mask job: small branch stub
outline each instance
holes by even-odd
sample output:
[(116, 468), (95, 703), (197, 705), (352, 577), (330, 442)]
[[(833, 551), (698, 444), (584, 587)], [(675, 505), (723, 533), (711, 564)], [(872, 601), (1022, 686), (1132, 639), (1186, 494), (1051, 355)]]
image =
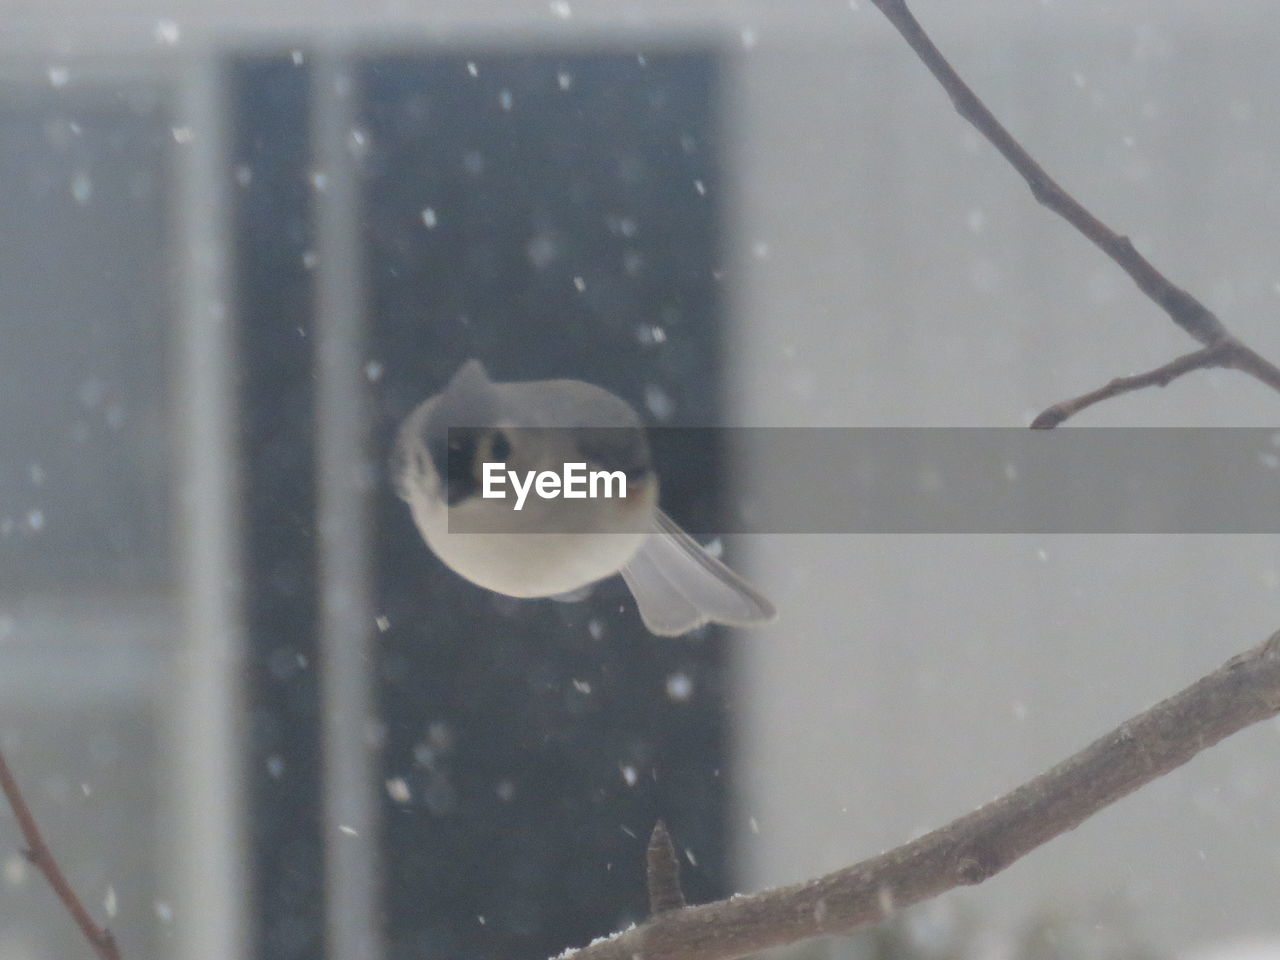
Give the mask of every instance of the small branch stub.
[(670, 836), (662, 819), (655, 823), (647, 849), (647, 881), (651, 914), (655, 916), (685, 907), (686, 903), (679, 879), (679, 862)]

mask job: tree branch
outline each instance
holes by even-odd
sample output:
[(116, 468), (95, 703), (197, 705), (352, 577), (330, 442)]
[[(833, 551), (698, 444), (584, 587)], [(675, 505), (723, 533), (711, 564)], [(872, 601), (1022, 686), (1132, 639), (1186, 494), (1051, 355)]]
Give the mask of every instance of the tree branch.
[(1103, 387), (1079, 397), (1057, 403), (1039, 414), (1029, 426), (1033, 429), (1052, 429), (1070, 417), (1095, 404), (1118, 395), (1152, 386), (1164, 387), (1178, 377), (1195, 370), (1228, 365), (1229, 342), (1219, 340), (1217, 344), (1194, 351), (1146, 373), (1114, 379)]
[(98, 926), (74, 892), (45, 841), (2, 752), (0, 752), (0, 787), (13, 810), (27, 847), (24, 853), (28, 860), (40, 870), (83, 934), (93, 947), (100, 960), (122, 960), (114, 935), (107, 928)]
[[(1025, 180), (1036, 201), (1063, 218), (1123, 269), (1149, 299), (1159, 305), (1178, 326), (1207, 348), (1224, 347), (1224, 357), (1200, 366), (1229, 366), (1246, 373), (1280, 393), (1280, 369), (1233, 336), (1216, 315), (1191, 294), (1175, 285), (1135, 249), (1129, 238), (1116, 233), (1060, 186), (1007, 130), (952, 67), (909, 10), (904, 0), (872, 0), (908, 43), (947, 92), (957, 112), (974, 126)], [(1145, 386), (1168, 383), (1157, 379), (1120, 389), (1113, 389), (1118, 381), (1076, 400), (1056, 405), (1036, 419), (1043, 429), (1059, 424), (1066, 416), (1050, 422), (1052, 410), (1070, 407), (1089, 397), (1093, 399), (1074, 409), (1073, 413), (1105, 398)], [(1159, 369), (1178, 368), (1175, 377), (1199, 366), (1181, 367), (1193, 353)]]
[(1227, 662), (1223, 667), (1125, 723), (1045, 773), (975, 811), (894, 850), (814, 880), (723, 901), (661, 913), (643, 925), (562, 955), (557, 960), (726, 960), (811, 937), (846, 933), (883, 919), (892, 912), (959, 886), (980, 883), (1046, 842), (1076, 826), (1105, 807), (1190, 760), (1193, 756), (1237, 731), (1280, 713), (1280, 635), (1278, 631), (1264, 644)]

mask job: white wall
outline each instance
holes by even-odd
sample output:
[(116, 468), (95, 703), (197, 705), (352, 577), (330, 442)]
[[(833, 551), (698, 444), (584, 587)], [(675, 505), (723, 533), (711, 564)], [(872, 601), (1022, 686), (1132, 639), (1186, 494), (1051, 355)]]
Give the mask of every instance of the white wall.
[[(747, 886), (788, 882), (878, 853), (992, 799), (1275, 630), (1280, 547), (1268, 537), (760, 537), (751, 544), (756, 579), (772, 586), (783, 617), (768, 631), (743, 635), (741, 854)], [(827, 38), (762, 33), (738, 64), (737, 139), (737, 415), (742, 423), (786, 425), (1022, 426), (1048, 404), (1160, 363), (1195, 346), (1104, 257), (1033, 201), (1017, 177), (962, 121), (925, 70), (869, 8)], [(1162, 4), (1112, 4), (1094, 24), (1098, 5), (1017, 5), (1018, 29), (953, 39), (954, 63), (1051, 173), (1266, 354), (1280, 356), (1275, 255), (1280, 114), (1273, 99), (1276, 16), (1212, 28)], [(981, 888), (954, 895), (977, 910), (1013, 922), (1038, 910), (1126, 898), (1156, 941), (1175, 946), (1243, 932), (1275, 934), (1276, 858), (1266, 839), (1280, 826), (1277, 726), (1268, 723), (1239, 736), (1036, 853)], [(1274, 425), (1278, 399), (1242, 375), (1217, 371), (1106, 404), (1079, 418), (1079, 425)], [(793, 465), (763, 462), (770, 487), (785, 488)]]

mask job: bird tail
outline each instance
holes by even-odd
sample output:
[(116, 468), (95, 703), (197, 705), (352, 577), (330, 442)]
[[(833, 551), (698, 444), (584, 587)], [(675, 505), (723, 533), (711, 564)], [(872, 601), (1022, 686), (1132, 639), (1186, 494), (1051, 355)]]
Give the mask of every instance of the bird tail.
[(661, 511), (657, 511), (654, 530), (637, 553), (620, 571), (634, 597), (643, 622), (652, 633), (664, 636), (678, 636), (709, 622), (735, 626), (746, 626), (771, 621), (777, 616), (774, 606), (747, 582), (710, 554)]

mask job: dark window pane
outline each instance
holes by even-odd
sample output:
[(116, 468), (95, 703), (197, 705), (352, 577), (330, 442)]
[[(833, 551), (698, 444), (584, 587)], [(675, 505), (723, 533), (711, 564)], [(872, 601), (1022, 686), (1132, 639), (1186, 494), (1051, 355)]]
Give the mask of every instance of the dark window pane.
[[(576, 375), (618, 391), (654, 422), (715, 419), (718, 320), (714, 57), (697, 52), (657, 54), (438, 56), (373, 61), (362, 73), (373, 358), (380, 364), (378, 438), (384, 451), (400, 418), (445, 381), (465, 358), (480, 357), (497, 380)], [(606, 581), (583, 603), (508, 600), (462, 582), (432, 558), (385, 482), (379, 495), (380, 601), (390, 627), (381, 640), (387, 779), (408, 788), (408, 800), (387, 799), (386, 891), (393, 958), (545, 957), (646, 915), (642, 853), (655, 817), (664, 816), (698, 865), (685, 864), (688, 894), (704, 900), (725, 892), (724, 663), (719, 643), (661, 640), (646, 634), (620, 581)], [(705, 489), (716, 470), (715, 450), (669, 466), (665, 500), (677, 510), (690, 475)]]

